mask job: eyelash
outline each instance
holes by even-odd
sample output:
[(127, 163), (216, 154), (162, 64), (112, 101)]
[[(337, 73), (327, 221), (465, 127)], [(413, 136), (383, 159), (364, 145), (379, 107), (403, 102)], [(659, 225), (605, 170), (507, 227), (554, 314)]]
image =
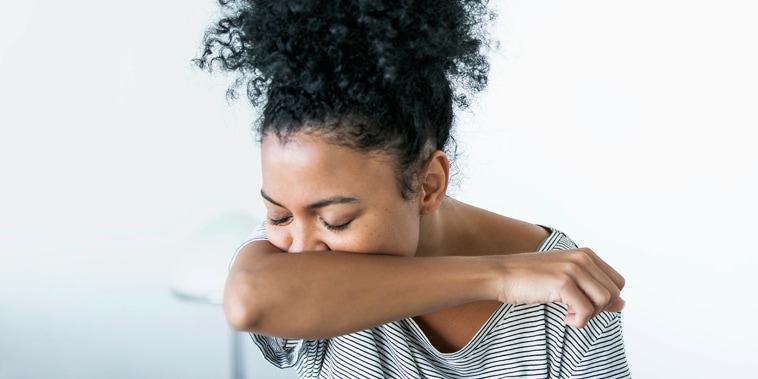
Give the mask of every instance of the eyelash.
[(287, 217), (279, 219), (273, 219), (269, 218), (269, 221), (271, 225), (278, 226), (283, 224), (290, 220), (292, 216), (287, 216)]
[[(332, 225), (322, 220), (323, 225), (328, 229), (336, 232), (345, 230), (350, 224), (352, 220), (346, 223), (339, 225)], [(278, 226), (282, 225), (286, 223), (290, 220), (292, 216), (288, 216), (280, 219), (269, 219), (269, 222), (271, 225)]]
[(346, 223), (339, 225), (333, 225), (329, 224), (323, 220), (322, 221), (323, 225), (328, 229), (331, 231), (339, 232), (344, 230), (349, 226), (352, 221), (352, 220)]

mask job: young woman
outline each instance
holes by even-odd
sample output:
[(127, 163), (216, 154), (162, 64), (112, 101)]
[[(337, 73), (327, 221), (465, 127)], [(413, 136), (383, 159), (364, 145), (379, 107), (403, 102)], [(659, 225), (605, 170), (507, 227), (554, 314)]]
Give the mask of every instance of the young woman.
[(200, 66), (238, 72), (249, 99), (263, 110), (258, 125), (262, 157), (262, 198), (268, 211), (266, 224), (237, 250), (228, 278), (224, 300), (226, 317), (233, 329), (249, 331), (268, 361), (280, 367), (295, 367), (300, 377), (401, 378), (628, 377), (619, 316), (623, 278), (589, 249), (580, 249), (558, 230), (508, 218), (447, 197), (454, 106), (464, 107), (470, 95), (484, 87), (487, 77), (482, 20), (490, 16), (485, 4), (475, 1), (343, 0), (262, 1), (234, 1), (225, 5), (230, 13), (206, 34), (204, 55), (198, 60)]

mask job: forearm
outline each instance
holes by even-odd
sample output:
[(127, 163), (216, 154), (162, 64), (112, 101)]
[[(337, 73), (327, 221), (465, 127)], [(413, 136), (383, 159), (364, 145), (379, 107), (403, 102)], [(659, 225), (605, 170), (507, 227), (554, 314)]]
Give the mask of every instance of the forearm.
[(230, 324), (237, 329), (281, 337), (313, 339), (337, 336), (365, 329), (396, 320), (430, 312), (477, 300), (492, 300), (496, 295), (491, 265), (486, 259), (477, 257), (451, 257), (429, 258), (400, 257), (331, 252), (288, 254), (273, 251), (267, 242), (249, 244), (238, 258), (229, 276), (225, 296), (225, 310)]

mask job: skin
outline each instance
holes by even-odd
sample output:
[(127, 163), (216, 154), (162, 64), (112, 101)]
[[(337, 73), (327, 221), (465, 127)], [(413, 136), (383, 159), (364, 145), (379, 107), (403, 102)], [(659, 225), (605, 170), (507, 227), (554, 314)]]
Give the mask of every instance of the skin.
[(420, 234), (420, 201), (404, 201), (397, 190), (395, 174), (387, 157), (359, 153), (347, 148), (323, 143), (313, 136), (299, 135), (284, 144), (271, 137), (264, 138), (261, 146), (263, 183), (262, 194), (268, 215), (267, 234), (271, 243), (278, 248), (292, 253), (329, 250), (407, 256), (413, 256), (418, 249)]
[(261, 147), (263, 184), (261, 193), (268, 212), (267, 233), (269, 240), (247, 244), (237, 257), (228, 277), (224, 301), (227, 320), (234, 329), (289, 338), (328, 338), (357, 331), (411, 316), (440, 351), (453, 352), (464, 346), (501, 303), (525, 304), (561, 302), (570, 306), (565, 322), (579, 328), (600, 311), (619, 311), (624, 304), (619, 296), (625, 280), (588, 248), (557, 252), (532, 253), (548, 234), (542, 227), (498, 215), (460, 202), (446, 196), (450, 165), (444, 153), (436, 150), (424, 164), (419, 192), (410, 201), (401, 197), (391, 156), (381, 153), (366, 153), (331, 144), (312, 134), (301, 132), (283, 141), (271, 135), (264, 136)]

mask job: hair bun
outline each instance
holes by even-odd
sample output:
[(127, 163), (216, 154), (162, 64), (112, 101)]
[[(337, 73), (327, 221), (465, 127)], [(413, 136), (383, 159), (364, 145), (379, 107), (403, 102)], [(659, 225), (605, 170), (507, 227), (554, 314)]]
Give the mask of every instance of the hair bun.
[(346, 99), (361, 99), (376, 90), (396, 89), (405, 92), (400, 87), (420, 81), (427, 81), (426, 77), (443, 75), (454, 85), (455, 99), (459, 106), (467, 105), (466, 94), (482, 90), (487, 82), (488, 65), (482, 50), (486, 43), (482, 20), (492, 16), (484, 1), (337, 0), (253, 1), (220, 1), (232, 14), (222, 19), (206, 33), (204, 53), (197, 61), (200, 66), (238, 72), (244, 75), (250, 100), (258, 105), (269, 85), (294, 88), (311, 95), (337, 92)]
[[(416, 174), (432, 148), (455, 154), (452, 140), (453, 106), (467, 107), (470, 94), (483, 90), (487, 82), (488, 65), (484, 55), (487, 45), (482, 22), (493, 15), (486, 9), (486, 1), (444, 0), (425, 1), (403, 0), (247, 0), (222, 1), (231, 15), (223, 18), (205, 34), (203, 55), (196, 61), (200, 67), (211, 69), (215, 67), (240, 74), (237, 85), (245, 85), (248, 98), (255, 106), (264, 104), (262, 116), (258, 121), (258, 135), (262, 137), (270, 132), (284, 139), (306, 128), (316, 128), (335, 143), (359, 149), (389, 152), (395, 156), (401, 191), (406, 198), (417, 189)], [(228, 94), (235, 96), (234, 85)]]

